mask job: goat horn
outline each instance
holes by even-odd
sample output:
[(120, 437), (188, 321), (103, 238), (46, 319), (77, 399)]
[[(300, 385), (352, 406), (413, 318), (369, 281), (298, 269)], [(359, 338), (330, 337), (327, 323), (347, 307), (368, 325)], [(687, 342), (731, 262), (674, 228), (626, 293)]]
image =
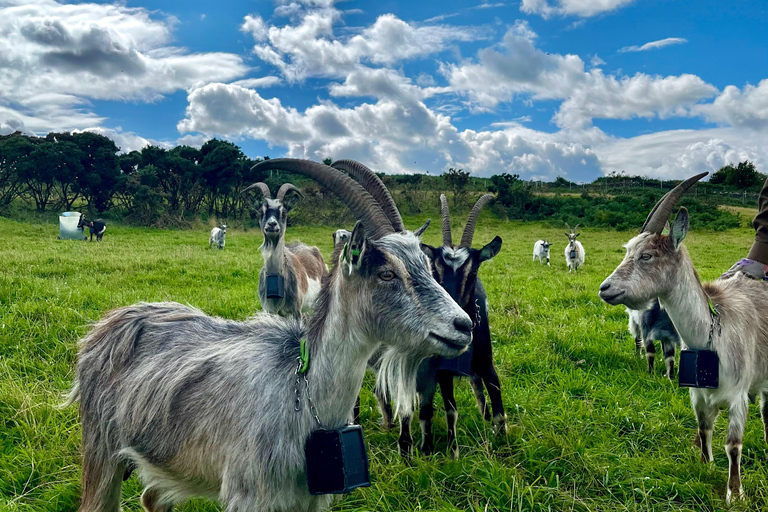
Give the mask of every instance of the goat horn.
[(380, 178), (370, 168), (359, 162), (347, 159), (334, 161), (331, 166), (345, 172), (354, 178), (379, 204), (396, 232), (400, 232), (405, 231), (405, 227), (396, 205), (390, 193)]
[(260, 189), (265, 198), (272, 198), (270, 189), (269, 189), (268, 185), (262, 182), (256, 182), (247, 187), (241, 191), (241, 195), (242, 194), (252, 189), (256, 188)]
[(278, 169), (304, 175), (312, 179), (337, 195), (363, 224), (369, 237), (376, 239), (395, 232), (379, 204), (375, 200), (361, 185), (345, 174), (338, 170), (324, 164), (308, 160), (286, 158), (266, 160), (255, 165), (252, 169), (259, 170)]
[(474, 232), (478, 218), (482, 210), (487, 203), (495, 197), (491, 194), (485, 194), (476, 202), (471, 211), (466, 224), (459, 247), (471, 248)]
[(450, 219), (449, 209), (447, 200), (445, 194), (440, 195), (441, 210), (442, 224), (443, 246), (452, 247), (452, 241)]
[(281, 201), (284, 199), (286, 192), (293, 190), (297, 192), (299, 196), (304, 197), (303, 194), (297, 187), (290, 183), (284, 183), (279, 189), (276, 196), (276, 199)]
[(709, 173), (705, 172), (689, 178), (682, 182), (660, 199), (651, 211), (641, 229), (641, 232), (648, 232), (657, 234), (661, 234), (667, 221), (669, 220), (673, 209), (684, 193), (689, 189), (697, 182)]

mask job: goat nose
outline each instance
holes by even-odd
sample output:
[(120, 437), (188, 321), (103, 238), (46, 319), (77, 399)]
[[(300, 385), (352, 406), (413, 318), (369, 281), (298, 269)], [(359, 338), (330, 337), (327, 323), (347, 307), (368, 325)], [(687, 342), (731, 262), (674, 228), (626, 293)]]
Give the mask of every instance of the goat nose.
[(601, 293), (602, 292), (607, 291), (611, 286), (611, 284), (607, 282), (603, 282), (605, 283), (602, 283), (599, 289)]
[(472, 330), (472, 322), (468, 317), (464, 316), (462, 317), (458, 317), (454, 319), (454, 327), (459, 331), (467, 334), (471, 334)]

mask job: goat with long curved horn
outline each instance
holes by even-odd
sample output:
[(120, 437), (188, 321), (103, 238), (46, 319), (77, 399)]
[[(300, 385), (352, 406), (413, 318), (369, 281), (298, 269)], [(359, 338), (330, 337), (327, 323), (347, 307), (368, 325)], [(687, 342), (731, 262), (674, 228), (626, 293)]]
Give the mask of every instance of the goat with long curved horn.
[(396, 232), (400, 232), (405, 231), (405, 227), (398, 209), (390, 193), (382, 181), (375, 172), (363, 164), (354, 160), (342, 159), (332, 163), (332, 167), (345, 172), (354, 178), (376, 201), (381, 207)]
[(289, 191), (293, 191), (297, 192), (303, 198), (303, 194), (297, 187), (290, 183), (284, 183), (279, 189), (276, 195), (277, 200), (283, 201), (285, 196)]
[(647, 232), (659, 234), (663, 232), (665, 226), (671, 215), (673, 208), (685, 192), (693, 186), (697, 182), (709, 173), (705, 172), (688, 178), (662, 197), (653, 208), (642, 227), (641, 232)]
[[(434, 450), (432, 430), (433, 405), (435, 390), (439, 383), (445, 405), (448, 433), (448, 446), (453, 456), (457, 458), (456, 427), (458, 415), (453, 388), (454, 375), (469, 376), (477, 398), (479, 409), (486, 420), (493, 420), (494, 426), (500, 433), (506, 431), (506, 416), (502, 400), (500, 382), (494, 365), (487, 305), (487, 296), (478, 274), (481, 264), (495, 256), (501, 250), (502, 240), (497, 236), (483, 248), (475, 249), (471, 247), (476, 224), (481, 210), (493, 196), (489, 194), (482, 196), (474, 206), (469, 216), (460, 244), (457, 248), (452, 242), (448, 201), (442, 193), (440, 199), (443, 226), (441, 247), (433, 247), (426, 244), (421, 245), (423, 251), (431, 261), (434, 278), (473, 319), (472, 352), (452, 361), (439, 358), (432, 358), (423, 362), (418, 374), (417, 388), (420, 392), (420, 409), (419, 417), (423, 430), (422, 453), (429, 454)], [(406, 456), (410, 453), (413, 443), (410, 431), (411, 416), (402, 415), (399, 444), (401, 453)], [(491, 402), (491, 409), (487, 407), (485, 395), (486, 389)]]
[(321, 163), (299, 159), (283, 158), (266, 160), (255, 165), (252, 169), (257, 170), (279, 169), (304, 175), (309, 177), (335, 193), (349, 207), (352, 212), (365, 226), (368, 236), (375, 239), (380, 238), (395, 231), (381, 207), (371, 195), (357, 182), (339, 170)]
[(441, 211), (442, 225), (442, 240), (443, 246), (452, 247), (452, 240), (450, 218), (449, 208), (446, 196), (442, 193), (440, 196)]
[(491, 194), (485, 194), (475, 203), (469, 215), (461, 240), (459, 247), (467, 248), (471, 248), (472, 242), (477, 221), (482, 210), (487, 203), (495, 197)]
[(241, 194), (251, 190), (257, 187), (262, 193), (265, 198), (272, 198), (270, 189), (269, 189), (268, 185), (262, 182), (256, 182), (247, 187), (241, 191)]

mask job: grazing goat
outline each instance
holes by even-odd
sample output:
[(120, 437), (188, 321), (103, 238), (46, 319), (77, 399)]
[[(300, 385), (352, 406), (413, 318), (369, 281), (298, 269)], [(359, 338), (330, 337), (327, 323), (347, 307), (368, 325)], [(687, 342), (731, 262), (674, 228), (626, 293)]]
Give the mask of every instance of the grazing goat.
[(639, 309), (656, 297), (668, 314), (686, 348), (703, 349), (711, 346), (719, 358), (719, 387), (715, 389), (690, 388), (690, 395), (698, 426), (695, 442), (701, 449), (702, 461), (713, 461), (712, 444), (713, 425), (721, 407), (728, 407), (728, 428), (725, 448), (729, 461), (729, 474), (726, 497), (727, 502), (742, 495), (740, 464), (743, 437), (750, 396), (761, 394), (761, 411), (768, 442), (768, 316), (768, 285), (738, 272), (710, 283), (702, 283), (682, 242), (690, 228), (688, 211), (681, 207), (668, 235), (662, 234), (664, 226), (681, 195), (707, 173), (703, 173), (686, 180), (664, 196), (650, 213), (639, 234), (627, 243), (625, 259), (600, 286), (600, 297), (609, 304)]
[(545, 240), (539, 240), (534, 244), (533, 255), (533, 262), (538, 258), (542, 265), (545, 259), (547, 266), (550, 266), (550, 248), (552, 244)]
[(575, 228), (571, 228), (566, 222), (570, 232), (564, 234), (568, 237), (569, 242), (564, 251), (566, 262), (570, 273), (572, 271), (577, 271), (580, 266), (584, 264), (585, 258), (585, 252), (581, 243), (575, 239), (581, 234), (576, 232), (579, 226), (577, 224)]
[[(120, 486), (126, 464), (134, 465), (146, 486), (141, 501), (148, 512), (169, 512), (175, 504), (195, 494), (219, 499), (228, 512), (322, 511), (331, 505), (332, 496), (308, 494), (305, 443), (312, 431), (345, 426), (363, 381), (367, 361), (381, 343), (393, 348), (385, 354), (378, 380), (404, 394), (413, 385), (420, 360), (435, 355), (450, 357), (463, 353), (471, 343), (472, 320), (434, 280), (418, 240), (422, 231), (396, 231), (377, 202), (353, 179), (324, 164), (296, 159), (274, 159), (258, 164), (257, 170), (277, 169), (306, 175), (337, 194), (359, 219), (348, 245), (324, 280), (315, 313), (305, 327), (300, 319), (261, 314), (243, 323), (212, 317), (190, 307), (174, 303), (139, 304), (114, 310), (103, 317), (81, 341), (76, 382), (68, 400), (79, 400), (82, 428), (83, 460), (81, 512), (117, 512), (120, 507)], [(309, 363), (302, 383), (297, 378), (301, 366), (300, 345), (308, 347)]]
[[(503, 244), (499, 235), (481, 249), (472, 249), (472, 242), (477, 220), (485, 204), (494, 197), (488, 193), (479, 199), (470, 212), (459, 246), (452, 243), (448, 204), (444, 195), (440, 196), (441, 206), (443, 245), (437, 248), (422, 243), (422, 249), (431, 261), (434, 278), (473, 320), (473, 330), (471, 368), (470, 378), (480, 412), (486, 421), (491, 421), (491, 414), (486, 403), (483, 385), (487, 389), (493, 411), (493, 423), (499, 432), (506, 432), (506, 416), (502, 401), (500, 383), (493, 361), (492, 346), (488, 316), (487, 296), (478, 274), (481, 264), (497, 255)], [(416, 381), (420, 404), (419, 419), (422, 432), (421, 452), (426, 455), (434, 452), (432, 426), (434, 395), (439, 384), (445, 407), (448, 433), (448, 450), (454, 458), (458, 457), (458, 445), (456, 439), (456, 428), (458, 415), (454, 392), (454, 372), (440, 369), (439, 358), (429, 358), (422, 363)], [(406, 457), (410, 455), (413, 443), (410, 429), (411, 415), (401, 414), (401, 428), (399, 444), (401, 454)]]
[[(91, 221), (87, 220), (85, 216), (81, 214), (80, 218), (77, 225), (78, 229), (84, 228), (86, 225), (89, 229), (90, 236), (90, 240), (92, 243), (94, 234), (96, 235), (98, 243), (101, 241), (106, 229), (106, 222), (102, 219), (98, 219)], [(84, 239), (86, 240), (89, 238), (85, 237)]]
[(658, 299), (654, 299), (650, 308), (637, 310), (626, 308), (629, 318), (629, 330), (635, 341), (635, 354), (639, 355), (641, 347), (645, 347), (645, 352), (648, 365), (648, 374), (653, 376), (653, 371), (656, 353), (655, 340), (660, 340), (665, 362), (665, 375), (673, 382), (675, 374), (675, 347), (680, 344), (679, 337), (666, 311), (660, 307)]
[[(262, 307), (265, 311), (283, 316), (300, 316), (304, 310), (312, 309), (320, 290), (321, 281), (328, 269), (318, 248), (308, 246), (300, 242), (295, 242), (289, 245), (284, 244), (288, 214), (301, 194), (298, 188), (289, 183), (282, 184), (273, 200), (269, 187), (265, 183), (257, 182), (244, 189), (243, 193), (253, 189), (259, 189), (263, 197), (260, 206), (260, 226), (264, 239), (261, 249), (264, 263), (259, 275), (258, 294)], [(281, 276), (284, 280), (284, 292), (282, 297), (267, 297), (267, 276)], [(289, 192), (294, 192), (287, 198)]]
[(225, 248), (225, 238), (227, 226), (225, 223), (221, 225), (213, 228), (211, 231), (209, 239), (209, 249), (215, 243), (219, 250)]

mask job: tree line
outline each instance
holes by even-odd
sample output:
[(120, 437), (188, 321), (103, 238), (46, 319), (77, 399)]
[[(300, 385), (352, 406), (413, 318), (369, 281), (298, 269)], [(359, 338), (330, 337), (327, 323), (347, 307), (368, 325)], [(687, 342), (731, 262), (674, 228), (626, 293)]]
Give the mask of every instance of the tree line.
[[(50, 133), (42, 138), (18, 132), (0, 137), (0, 214), (7, 212), (12, 204), (22, 204), (39, 212), (86, 209), (93, 214), (110, 213), (140, 225), (177, 225), (199, 216), (245, 221), (254, 218), (250, 200), (239, 193), (247, 184), (263, 180), (275, 191), (283, 182), (291, 182), (303, 189), (305, 194), (304, 206), (293, 215), (295, 222), (335, 222), (346, 217), (346, 208), (331, 194), (325, 194), (318, 185), (305, 177), (277, 171), (253, 172), (250, 167), (262, 160), (247, 157), (236, 144), (213, 138), (198, 148), (181, 145), (170, 149), (148, 145), (141, 150), (122, 153), (111, 139), (96, 133)], [(490, 191), (497, 195), (496, 212), (508, 219), (547, 219), (555, 216), (621, 229), (634, 220), (638, 203), (621, 199), (616, 191), (629, 190), (644, 206), (658, 194), (653, 188), (670, 189), (673, 183), (615, 173), (599, 178), (585, 188), (560, 177), (545, 186), (547, 194), (542, 194), (542, 182), (529, 182), (507, 173), (478, 179), (462, 169), (452, 168), (442, 174), (380, 175), (405, 215), (435, 210), (439, 193), (446, 190), (455, 207), (468, 208), (478, 195)], [(724, 166), (698, 187), (720, 190), (758, 191), (765, 178), (750, 161)], [(735, 222), (709, 209), (706, 217), (724, 228)], [(595, 196), (603, 188), (612, 192), (603, 197)], [(581, 192), (580, 197), (571, 197), (574, 190)]]

